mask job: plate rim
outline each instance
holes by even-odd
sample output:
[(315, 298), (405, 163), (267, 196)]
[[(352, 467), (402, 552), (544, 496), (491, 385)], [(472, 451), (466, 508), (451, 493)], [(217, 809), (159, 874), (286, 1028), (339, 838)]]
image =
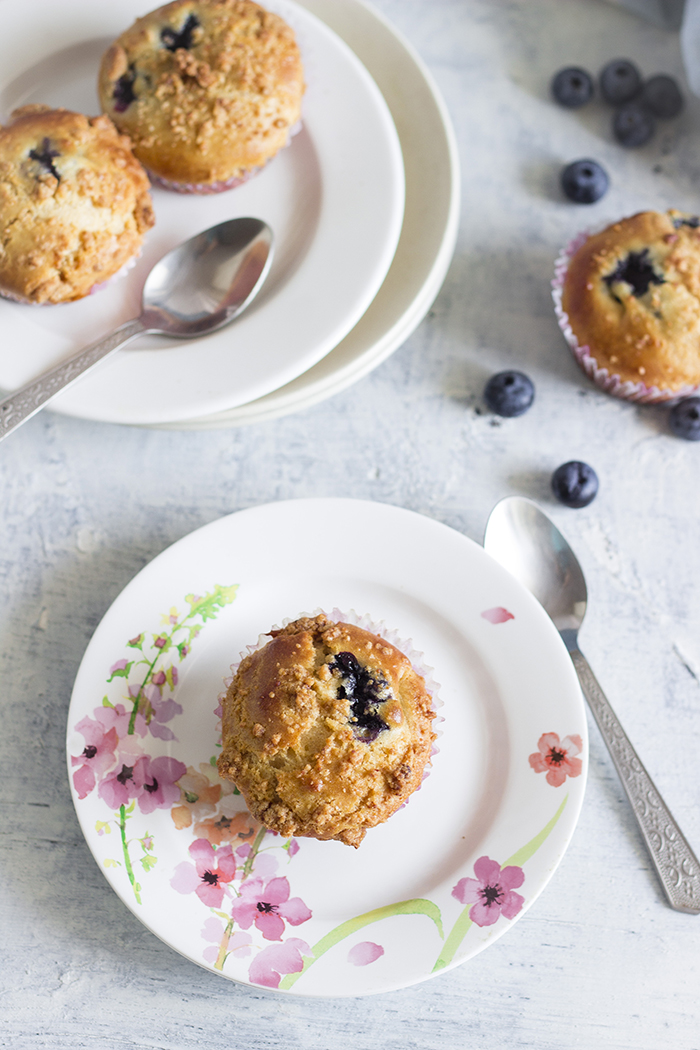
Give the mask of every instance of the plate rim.
[[(374, 343), (328, 373), (329, 358), (342, 347), (343, 341), (317, 364), (291, 382), (264, 396), (236, 407), (185, 421), (151, 425), (159, 429), (220, 429), (269, 421), (309, 408), (345, 390), (366, 376), (402, 346), (423, 320), (442, 287), (454, 254), (459, 227), (461, 205), (460, 168), (458, 145), (447, 106), (432, 73), (408, 39), (367, 0), (342, 0), (342, 4), (349, 10), (358, 10), (390, 34), (410, 59), (431, 97), (440, 120), (450, 191), (442, 236), (420, 290), (410, 305)], [(340, 0), (296, 0), (320, 18), (325, 18), (319, 7), (328, 15)], [(395, 256), (389, 271), (399, 264)], [(401, 144), (406, 158), (406, 145), (402, 139)], [(391, 111), (392, 101), (384, 95)], [(397, 255), (402, 251), (400, 237)], [(383, 295), (381, 287), (375, 300)], [(368, 60), (359, 52), (360, 61)], [(400, 140), (402, 130), (396, 125)], [(377, 73), (368, 66), (371, 76)]]
[[(66, 735), (66, 754), (71, 795), (86, 843), (98, 864), (99, 859), (93, 845), (94, 835), (86, 826), (73, 783), (70, 744), (71, 729), (78, 715), (79, 695), (88, 655), (93, 647), (102, 643), (101, 635), (107, 628), (105, 624), (117, 606), (127, 603), (138, 591), (139, 581), (159, 559), (172, 558), (178, 547), (187, 544), (200, 545), (202, 534), (217, 530), (226, 531), (239, 516), (284, 516), (290, 511), (315, 516), (322, 509), (329, 513), (345, 509), (352, 504), (358, 513), (393, 517), (394, 522), (411, 519), (417, 527), (452, 536), (452, 540), (479, 559), (497, 579), (508, 579), (508, 585), (539, 622), (536, 630), (543, 629), (561, 658), (567, 654), (554, 626), (531, 594), (473, 540), (438, 520), (394, 504), (337, 497), (307, 499), (294, 499), (256, 505), (219, 518), (185, 535), (158, 554), (129, 581), (106, 610), (89, 641), (77, 672), (68, 712)], [(584, 797), (587, 769), (587, 725), (583, 700), (574, 671), (567, 656), (565, 663), (573, 691), (567, 700), (575, 705), (580, 719), (583, 738), (583, 772), (575, 784), (570, 784), (559, 814), (566, 804), (567, 811), (559, 826), (560, 844), (547, 859), (548, 871), (540, 876), (515, 921), (536, 901), (552, 877), (567, 849), (576, 827)], [(437, 971), (422, 973), (408, 980), (402, 979), (375, 989), (345, 992), (279, 988), (280, 992), (315, 998), (334, 998), (386, 992), (416, 984), (467, 961), (509, 930), (510, 924), (493, 933), (490, 938), (471, 948), (456, 951), (451, 961)], [(133, 903), (112, 881), (106, 871), (100, 868), (119, 898), (149, 930), (184, 957), (212, 972), (212, 968), (152, 927), (142, 913), (134, 908)], [(260, 985), (227, 973), (220, 974), (229, 980), (255, 989)]]

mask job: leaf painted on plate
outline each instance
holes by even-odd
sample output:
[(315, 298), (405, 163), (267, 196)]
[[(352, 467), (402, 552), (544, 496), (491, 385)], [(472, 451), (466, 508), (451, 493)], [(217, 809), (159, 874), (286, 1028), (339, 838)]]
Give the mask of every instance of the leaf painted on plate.
[(286, 990), (292, 987), (322, 955), (346, 938), (371, 924), (393, 916), (406, 915), (424, 915), (433, 921), (441, 937), (444, 936), (440, 909), (432, 902), (426, 899), (416, 898), (384, 906), (362, 914), (346, 921), (333, 929), (314, 945), (309, 956), (305, 957), (303, 969), (297, 973), (289, 974), (280, 981), (279, 988)]

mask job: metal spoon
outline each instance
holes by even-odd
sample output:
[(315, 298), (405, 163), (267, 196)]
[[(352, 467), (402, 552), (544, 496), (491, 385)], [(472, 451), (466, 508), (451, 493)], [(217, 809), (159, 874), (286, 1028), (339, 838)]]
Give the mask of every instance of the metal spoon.
[(509, 497), (499, 502), (492, 511), (486, 526), (484, 541), (485, 550), (531, 591), (554, 622), (570, 654), (583, 691), (620, 777), (670, 905), (677, 910), (692, 914), (700, 914), (700, 865), (644, 767), (578, 647), (577, 633), (582, 624), (587, 605), (587, 589), (581, 568), (573, 552), (558, 529), (535, 503), (525, 498)]
[(265, 222), (254, 218), (238, 218), (223, 222), (191, 238), (165, 255), (152, 269), (145, 283), (142, 296), (142, 311), (139, 317), (124, 323), (111, 334), (81, 351), (0, 401), (0, 441), (38, 411), (60, 391), (66, 388), (101, 361), (140, 335), (152, 333), (188, 339), (212, 332), (237, 318), (254, 298), (268, 273), (273, 256), (273, 234)]

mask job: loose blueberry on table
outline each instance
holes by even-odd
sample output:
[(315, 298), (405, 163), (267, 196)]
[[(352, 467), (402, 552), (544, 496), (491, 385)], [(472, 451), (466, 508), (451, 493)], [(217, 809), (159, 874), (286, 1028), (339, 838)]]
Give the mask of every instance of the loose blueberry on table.
[(606, 64), (600, 72), (599, 83), (602, 96), (608, 102), (613, 105), (621, 105), (630, 101), (639, 93), (642, 87), (642, 77), (637, 67), (630, 60), (621, 58), (614, 60)]
[(678, 437), (692, 441), (700, 441), (700, 397), (690, 397), (676, 403), (671, 409), (669, 416), (669, 422), (672, 433)]
[(594, 470), (587, 463), (580, 461), (568, 461), (557, 468), (552, 475), (551, 484), (554, 495), (563, 504), (572, 508), (582, 508), (590, 504), (597, 494), (599, 486), (598, 478)]
[(659, 119), (671, 119), (679, 115), (684, 106), (684, 100), (676, 81), (671, 77), (665, 74), (658, 74), (646, 81), (643, 87), (640, 103)]
[(374, 741), (380, 733), (390, 728), (388, 724), (380, 717), (378, 707), (392, 697), (391, 690), (385, 678), (378, 671), (373, 671), (359, 663), (353, 653), (344, 651), (337, 654), (330, 662), (331, 670), (337, 673), (341, 680), (337, 690), (338, 698), (350, 700), (350, 721), (355, 737), (367, 743)]
[(596, 202), (604, 196), (609, 186), (608, 175), (601, 165), (594, 160), (582, 159), (571, 163), (562, 170), (561, 177), (561, 183), (563, 191), (567, 198), (575, 203), (586, 204), (591, 204)]
[(621, 108), (615, 113), (612, 123), (613, 134), (617, 142), (627, 148), (636, 148), (645, 145), (653, 136), (655, 128), (654, 120), (650, 113), (640, 104), (630, 104)]
[(535, 388), (529, 377), (521, 372), (512, 370), (499, 373), (492, 376), (487, 383), (484, 392), (484, 398), (488, 407), (495, 413), (504, 417), (515, 417), (524, 414), (531, 406), (534, 400)]
[(593, 79), (587, 71), (578, 67), (568, 67), (559, 71), (554, 77), (551, 84), (552, 94), (558, 103), (568, 108), (577, 108), (587, 103), (592, 98), (594, 91)]

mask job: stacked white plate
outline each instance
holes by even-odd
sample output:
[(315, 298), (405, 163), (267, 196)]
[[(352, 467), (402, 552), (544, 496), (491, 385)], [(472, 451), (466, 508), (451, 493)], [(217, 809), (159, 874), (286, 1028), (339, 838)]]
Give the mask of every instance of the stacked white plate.
[[(247, 214), (264, 218), (276, 233), (276, 253), (270, 276), (254, 305), (233, 325), (204, 339), (184, 344), (152, 336), (125, 350), (55, 399), (51, 409), (80, 418), (126, 424), (194, 428), (229, 426), (269, 419), (307, 407), (355, 383), (399, 347), (424, 317), (441, 285), (454, 250), (459, 212), (459, 171), (453, 131), (439, 92), (415, 52), (379, 14), (359, 0), (271, 0), (265, 5), (281, 14), (294, 28), (302, 50), (307, 81), (302, 130), (262, 173), (234, 191), (209, 197), (181, 196), (154, 189), (156, 225), (136, 266), (123, 278), (90, 299), (55, 307), (20, 306), (0, 299), (0, 322), (5, 337), (0, 352), (0, 388), (13, 390), (139, 312), (140, 289), (153, 262), (181, 240), (221, 220)], [(98, 113), (95, 82), (100, 56), (110, 40), (142, 12), (142, 0), (126, 0), (117, 7), (76, 0), (57, 6), (50, 0), (33, 0), (21, 5), (3, 4), (4, 31), (0, 44), (0, 122), (22, 103), (38, 102)]]

